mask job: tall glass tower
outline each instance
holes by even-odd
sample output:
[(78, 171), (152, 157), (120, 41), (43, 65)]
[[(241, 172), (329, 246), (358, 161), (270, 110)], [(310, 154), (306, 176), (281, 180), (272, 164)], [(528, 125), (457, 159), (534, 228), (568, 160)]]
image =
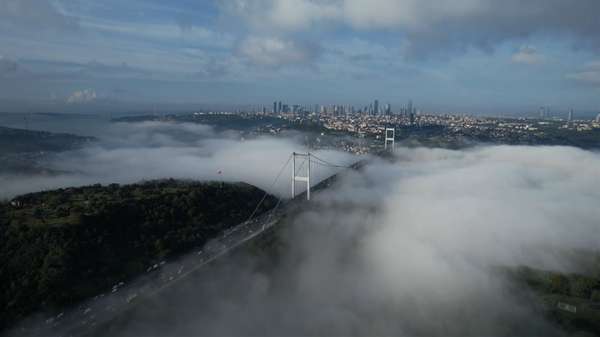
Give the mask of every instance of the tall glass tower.
[(378, 115), (379, 114), (378, 105), (378, 100), (375, 100), (374, 103), (374, 115)]
[(408, 100), (407, 105), (407, 109), (408, 113), (412, 113), (412, 100)]

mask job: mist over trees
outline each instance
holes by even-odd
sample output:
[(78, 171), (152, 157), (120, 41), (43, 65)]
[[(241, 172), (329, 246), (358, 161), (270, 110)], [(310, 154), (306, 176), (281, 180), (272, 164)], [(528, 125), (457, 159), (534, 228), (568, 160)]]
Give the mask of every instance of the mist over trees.
[[(12, 200), (20, 203), (19, 208), (9, 204), (0, 207), (0, 275), (0, 329), (9, 327), (34, 311), (66, 306), (105, 291), (107, 277), (124, 280), (139, 274), (138, 264), (148, 267), (158, 261), (175, 257), (200, 245), (216, 235), (218, 231), (247, 219), (264, 195), (264, 191), (244, 183), (224, 184), (222, 188), (215, 182), (178, 181), (173, 179), (164, 179), (128, 185), (111, 184), (105, 187), (99, 184), (25, 194)], [(258, 209), (259, 214), (276, 204), (274, 197), (268, 196)]]

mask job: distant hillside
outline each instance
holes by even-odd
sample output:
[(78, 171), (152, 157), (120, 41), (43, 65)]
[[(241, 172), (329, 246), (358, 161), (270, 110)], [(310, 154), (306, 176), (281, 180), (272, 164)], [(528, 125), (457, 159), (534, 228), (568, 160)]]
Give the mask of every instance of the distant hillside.
[[(12, 326), (32, 312), (55, 306), (67, 306), (71, 301), (75, 303), (105, 290), (107, 277), (125, 281), (139, 273), (138, 264), (146, 266), (191, 250), (216, 235), (220, 229), (246, 220), (264, 195), (264, 191), (244, 183), (226, 184), (220, 189), (216, 183), (164, 180), (125, 185), (112, 184), (108, 186), (95, 185), (26, 194), (13, 199), (21, 206), (7, 205), (0, 206), (0, 305), (0, 331)], [(276, 199), (269, 195), (258, 210), (262, 212), (275, 205)]]
[(64, 133), (55, 133), (44, 131), (34, 131), (21, 129), (17, 129), (0, 126), (0, 156), (15, 155), (20, 155), (29, 153), (52, 152), (59, 152), (79, 147), (88, 142), (99, 140), (96, 138)]

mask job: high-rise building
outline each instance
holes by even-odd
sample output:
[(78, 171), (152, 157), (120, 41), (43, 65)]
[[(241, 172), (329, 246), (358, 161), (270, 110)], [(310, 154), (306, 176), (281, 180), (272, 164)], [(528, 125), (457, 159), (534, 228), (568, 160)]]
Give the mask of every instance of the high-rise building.
[(408, 100), (407, 105), (407, 113), (410, 113), (408, 114), (412, 113), (412, 100)]
[(282, 102), (280, 101), (278, 105), (279, 105), (279, 109), (278, 112), (281, 113), (282, 113)]
[(318, 113), (319, 108), (318, 110), (318, 104), (315, 104), (315, 108), (314, 112), (317, 113)]
[(266, 114), (266, 109), (264, 106), (262, 109), (262, 114)]
[(385, 115), (390, 115), (391, 113), (391, 108), (389, 103), (386, 103), (385, 110)]
[(540, 107), (539, 115), (539, 119), (544, 119), (544, 108), (542, 107)]
[(570, 109), (568, 115), (568, 121), (572, 121), (573, 119), (573, 111), (574, 110)]
[(549, 118), (549, 107), (546, 107), (545, 110), (544, 114), (544, 118), (547, 119)]
[(323, 115), (327, 114), (327, 107), (323, 106), (321, 106), (321, 114), (325, 114)]
[(596, 123), (600, 123), (600, 113), (596, 118)]
[(414, 114), (412, 113), (409, 114), (410, 120), (410, 125), (414, 125)]
[(374, 114), (379, 114), (378, 104), (378, 100), (375, 100), (374, 102), (374, 106), (373, 110)]
[(273, 114), (277, 113), (277, 102), (274, 102), (273, 110)]
[(282, 110), (282, 114), (287, 114), (288, 112), (288, 105), (286, 104), (284, 104)]

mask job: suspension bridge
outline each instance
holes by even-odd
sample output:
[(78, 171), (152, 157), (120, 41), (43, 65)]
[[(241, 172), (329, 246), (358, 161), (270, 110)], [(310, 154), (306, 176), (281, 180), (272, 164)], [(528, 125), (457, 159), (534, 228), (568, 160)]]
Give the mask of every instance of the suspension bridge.
[[(111, 304), (111, 311), (104, 310), (105, 301), (102, 306), (90, 302), (76, 310), (65, 311), (65, 317), (71, 317), (71, 320), (63, 320), (63, 324), (58, 327), (54, 325), (42, 325), (43, 329), (37, 331), (41, 335), (51, 335), (55, 336), (72, 334), (83, 335), (103, 326), (123, 312), (132, 308), (137, 302), (130, 299), (137, 297), (138, 301), (157, 293), (173, 284), (178, 280), (225, 254), (232, 249), (263, 233), (266, 229), (278, 222), (279, 217), (304, 200), (310, 201), (311, 193), (328, 187), (342, 174), (350, 170), (356, 170), (370, 162), (373, 157), (386, 155), (394, 145), (393, 134), (390, 138), (386, 129), (386, 143), (384, 149), (378, 151), (371, 156), (349, 165), (340, 165), (329, 162), (309, 153), (293, 153), (289, 158), (247, 221), (227, 230), (201, 247), (196, 247), (199, 251), (191, 253), (192, 259), (179, 258), (188, 262), (183, 273), (184, 263), (180, 267), (175, 261), (161, 267), (163, 279), (158, 278), (160, 273), (143, 276), (131, 281), (116, 294), (110, 294)], [(282, 179), (287, 188), (273, 209), (255, 218), (257, 210), (271, 192), (278, 179)], [(85, 325), (87, 320), (95, 317), (96, 322)], [(88, 306), (87, 316), (79, 310)], [(291, 171), (291, 175), (282, 176), (286, 169)], [(388, 147), (388, 141), (391, 141), (391, 147)], [(284, 200), (286, 196), (291, 198)], [(134, 292), (135, 296), (131, 297)]]
[[(310, 153), (302, 154), (294, 152), (288, 159), (286, 163), (250, 216), (243, 227), (247, 229), (249, 224), (260, 222), (262, 231), (277, 222), (278, 217), (298, 203), (305, 197), (307, 201), (310, 201), (311, 192), (317, 192), (322, 189), (330, 186), (333, 180), (343, 173), (349, 170), (356, 170), (370, 162), (371, 158), (363, 159), (350, 165), (340, 165), (331, 163), (316, 156)], [(291, 178), (284, 193), (283, 193), (275, 207), (269, 212), (253, 220), (255, 214), (258, 209), (264, 200), (271, 192), (274, 186), (288, 166), (291, 166)], [(385, 132), (385, 144), (384, 149), (376, 152), (374, 156), (382, 156), (388, 153), (394, 146), (394, 137), (395, 129), (387, 128)], [(281, 207), (282, 202), (291, 189), (291, 198)], [(392, 144), (388, 147), (388, 143)], [(236, 229), (241, 226), (236, 226)]]

